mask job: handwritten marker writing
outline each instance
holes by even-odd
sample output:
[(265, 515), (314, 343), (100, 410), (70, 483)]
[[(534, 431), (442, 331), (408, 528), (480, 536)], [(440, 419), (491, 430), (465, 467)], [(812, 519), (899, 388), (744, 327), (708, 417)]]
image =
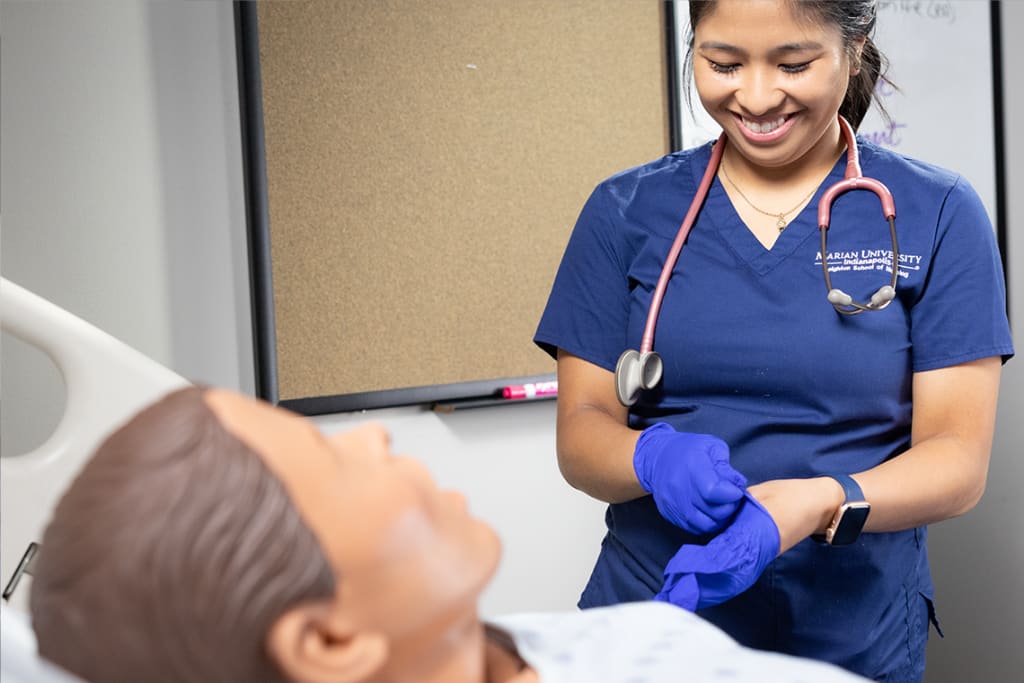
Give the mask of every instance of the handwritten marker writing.
[(541, 397), (548, 396), (557, 396), (558, 390), (558, 381), (548, 381), (546, 382), (532, 383), (521, 385), (506, 386), (503, 390), (503, 397), (507, 399), (520, 399)]

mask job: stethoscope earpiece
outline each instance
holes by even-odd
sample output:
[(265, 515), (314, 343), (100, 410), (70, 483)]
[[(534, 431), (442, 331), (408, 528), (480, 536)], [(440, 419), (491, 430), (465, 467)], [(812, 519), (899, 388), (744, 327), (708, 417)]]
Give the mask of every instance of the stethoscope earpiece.
[(852, 304), (853, 300), (851, 296), (839, 289), (833, 288), (828, 292), (827, 299), (834, 306), (848, 306)]
[(857, 304), (850, 295), (837, 288), (830, 289), (827, 296), (828, 300), (838, 312), (846, 314), (854, 314), (868, 310), (879, 311), (888, 306), (895, 298), (895, 288), (889, 285), (885, 285), (877, 290), (871, 297), (867, 304)]
[(625, 350), (618, 360), (615, 373), (617, 398), (623, 406), (630, 406), (635, 404), (641, 390), (649, 390), (655, 388), (661, 380), (663, 369), (663, 363), (659, 355), (653, 351), (642, 353), (635, 350)]
[(887, 285), (882, 287), (871, 297), (869, 305), (872, 309), (879, 310), (888, 305), (895, 297), (895, 288), (889, 285)]

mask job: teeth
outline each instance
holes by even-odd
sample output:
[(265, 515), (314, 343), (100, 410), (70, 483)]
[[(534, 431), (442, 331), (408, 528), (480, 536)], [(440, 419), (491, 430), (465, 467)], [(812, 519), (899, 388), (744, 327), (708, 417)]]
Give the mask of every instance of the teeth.
[(773, 121), (759, 122), (748, 120), (744, 118), (741, 119), (743, 125), (754, 133), (763, 134), (770, 133), (783, 125), (786, 119), (785, 116), (780, 116), (779, 118)]

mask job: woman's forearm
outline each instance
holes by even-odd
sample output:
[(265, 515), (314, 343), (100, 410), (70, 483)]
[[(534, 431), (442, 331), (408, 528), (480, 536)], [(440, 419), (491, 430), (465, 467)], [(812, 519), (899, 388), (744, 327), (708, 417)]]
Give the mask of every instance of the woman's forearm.
[[(914, 380), (915, 410), (911, 448), (894, 458), (866, 471), (851, 473), (860, 486), (871, 507), (864, 532), (897, 531), (939, 522), (963, 514), (975, 506), (984, 492), (990, 456), (1001, 365), (998, 358), (988, 358), (952, 367), (916, 374)], [(842, 487), (825, 477), (809, 479), (773, 480), (751, 487), (751, 491), (773, 516), (780, 531), (782, 552), (812, 533), (823, 533), (843, 500)]]
[(958, 516), (972, 509), (980, 499), (985, 489), (988, 465), (988, 449), (981, 444), (965, 442), (955, 437), (936, 437), (920, 443), (901, 455), (877, 467), (855, 476), (873, 507), (863, 531), (870, 532), (895, 531), (935, 523)]
[(559, 409), (557, 447), (559, 466), (563, 476), (570, 485), (600, 500), (611, 503), (625, 502), (648, 494), (639, 484), (633, 465), (633, 454), (640, 432), (630, 428), (598, 408), (578, 404), (571, 411)]
[(600, 500), (611, 503), (622, 502), (647, 495), (639, 483), (633, 465), (633, 454), (640, 432), (629, 428), (627, 424), (628, 410), (615, 398), (613, 373), (561, 350), (558, 357), (559, 398), (558, 402), (557, 449), (560, 471), (570, 485)]
[(997, 356), (937, 370), (914, 374), (914, 408), (912, 448), (895, 458), (855, 476), (872, 506), (865, 531), (892, 531), (925, 525), (958, 516), (972, 509), (980, 499), (985, 489), (994, 429), (1001, 363)]

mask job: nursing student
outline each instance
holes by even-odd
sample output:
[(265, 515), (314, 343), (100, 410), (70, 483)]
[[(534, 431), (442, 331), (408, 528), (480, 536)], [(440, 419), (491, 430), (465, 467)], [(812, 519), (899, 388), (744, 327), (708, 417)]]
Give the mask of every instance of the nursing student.
[[(578, 605), (587, 608), (655, 597), (686, 605), (748, 646), (826, 660), (881, 682), (921, 681), (930, 621), (937, 625), (926, 545), (927, 525), (963, 514), (975, 506), (985, 490), (1002, 364), (1014, 354), (1005, 312), (1004, 282), (991, 222), (967, 178), (856, 139), (862, 175), (880, 180), (894, 195), (899, 258), (876, 194), (859, 190), (840, 194), (832, 204), (827, 249), (823, 255), (816, 211), (823, 192), (845, 176), (848, 154), (840, 117), (856, 130), (872, 101), (885, 61), (872, 41), (877, 9), (876, 1), (719, 0), (689, 3), (693, 32), (687, 57), (702, 105), (724, 130), (723, 140), (673, 154), (615, 175), (599, 184), (583, 208), (564, 255), (534, 341), (557, 358), (559, 387), (557, 441), (560, 469), (569, 484), (607, 503), (607, 536)], [(664, 363), (662, 380), (625, 403), (616, 392), (615, 368), (622, 351), (639, 347), (653, 293), (666, 257), (716, 148), (721, 160), (664, 293), (654, 344)], [(868, 311), (825, 297), (831, 287), (841, 288)], [(891, 277), (897, 267), (894, 297), (868, 301)], [(823, 256), (833, 284), (824, 285)]]

